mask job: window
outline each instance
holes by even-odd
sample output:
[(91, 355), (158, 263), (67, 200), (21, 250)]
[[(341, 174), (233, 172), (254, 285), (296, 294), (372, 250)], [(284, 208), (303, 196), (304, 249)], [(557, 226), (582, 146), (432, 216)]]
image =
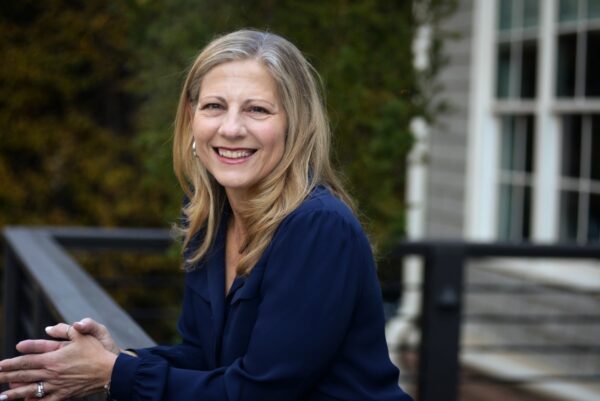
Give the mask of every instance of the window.
[[(532, 193), (534, 169), (533, 158), (535, 127), (535, 118), (532, 111), (525, 107), (508, 107), (509, 112), (503, 111), (498, 112), (501, 151), (499, 181), (498, 237), (504, 240), (528, 240), (531, 235), (532, 207)], [(497, 30), (496, 104), (512, 105), (511, 103), (533, 100), (537, 94), (539, 0), (502, 0), (498, 2), (499, 8)]]
[(600, 56), (598, 50), (600, 46), (600, 0), (560, 0), (557, 17), (557, 29), (558, 39), (556, 88), (558, 97), (600, 97), (600, 81), (597, 74), (600, 69)]
[(600, 97), (600, 80), (597, 75), (600, 70), (600, 0), (559, 0), (556, 18), (557, 66), (556, 81), (556, 95), (559, 100), (568, 106), (569, 111), (560, 113), (561, 166), (559, 182), (559, 239), (563, 241), (589, 242), (600, 241), (600, 110), (589, 107), (579, 112), (578, 105)]
[(501, 0), (500, 7), (498, 33), (499, 41), (498, 45), (497, 80), (497, 97), (501, 99), (520, 98), (534, 98), (536, 91), (537, 49), (538, 0)]
[(520, 241), (540, 238), (583, 243), (600, 241), (600, 77), (600, 0), (497, 0), (496, 16), (494, 116), (497, 128), (500, 160), (497, 164), (497, 218), (496, 231), (498, 239)]
[(499, 179), (500, 183), (500, 203), (499, 236), (504, 239), (521, 240), (529, 238), (531, 233), (530, 221), (531, 209), (533, 159), (534, 119), (532, 115), (522, 116), (505, 115), (501, 120), (501, 166)]
[(600, 241), (600, 114), (590, 115), (571, 114), (562, 116), (562, 144), (561, 148), (562, 158), (560, 185), (560, 204), (559, 225), (560, 229), (559, 238), (564, 241), (574, 241), (583, 242)]

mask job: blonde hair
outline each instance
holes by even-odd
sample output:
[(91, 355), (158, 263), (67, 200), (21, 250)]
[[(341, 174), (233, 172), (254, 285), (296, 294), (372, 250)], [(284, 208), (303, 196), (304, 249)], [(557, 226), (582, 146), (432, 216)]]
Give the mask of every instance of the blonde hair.
[(252, 59), (261, 62), (267, 69), (277, 84), (279, 96), (287, 117), (288, 125), (283, 156), (274, 170), (252, 188), (245, 206), (239, 213), (246, 228), (246, 237), (240, 249), (241, 256), (237, 268), (237, 274), (248, 274), (256, 263), (270, 242), (275, 231), (284, 218), (297, 208), (317, 185), (324, 185), (353, 209), (353, 202), (344, 189), (330, 162), (330, 126), (320, 91), (320, 79), (315, 70), (294, 45), (280, 36), (270, 33), (251, 30), (239, 30), (217, 38), (208, 44), (196, 58), (189, 71), (180, 96), (175, 123), (173, 151), (174, 171), (190, 202), (182, 209), (188, 223), (181, 228), (184, 239), (184, 250), (188, 246), (192, 237), (201, 230), (203, 237), (196, 252), (184, 261), (184, 268), (188, 269), (206, 256), (214, 241), (227, 200), (225, 192), (192, 152), (191, 113), (198, 101), (203, 77), (214, 67), (227, 62)]

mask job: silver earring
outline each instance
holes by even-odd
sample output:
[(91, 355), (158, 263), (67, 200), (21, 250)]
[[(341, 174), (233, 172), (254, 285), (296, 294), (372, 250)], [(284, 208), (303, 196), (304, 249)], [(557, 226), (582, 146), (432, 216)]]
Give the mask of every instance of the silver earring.
[(195, 140), (193, 140), (192, 147), (192, 151), (193, 157), (197, 158), (198, 157), (196, 153), (196, 144)]

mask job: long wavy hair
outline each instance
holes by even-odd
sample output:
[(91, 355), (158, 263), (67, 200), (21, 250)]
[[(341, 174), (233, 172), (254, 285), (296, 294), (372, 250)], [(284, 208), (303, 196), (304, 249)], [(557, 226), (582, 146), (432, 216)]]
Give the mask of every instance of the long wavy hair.
[(239, 30), (214, 39), (203, 49), (192, 64), (184, 84), (179, 101), (174, 130), (173, 157), (175, 174), (190, 201), (182, 209), (186, 222), (181, 227), (184, 249), (189, 245), (191, 239), (198, 231), (203, 230), (201, 241), (195, 252), (186, 252), (189, 256), (184, 262), (184, 268), (188, 270), (206, 256), (214, 241), (227, 200), (225, 190), (193, 155), (192, 148), (193, 139), (191, 127), (192, 112), (197, 104), (203, 77), (214, 67), (227, 62), (245, 60), (257, 60), (265, 66), (275, 81), (288, 123), (283, 156), (274, 169), (263, 179), (250, 188), (250, 195), (242, 210), (238, 211), (246, 229), (246, 237), (241, 245), (237, 273), (241, 275), (248, 274), (257, 262), (271, 240), (275, 231), (284, 218), (297, 208), (317, 185), (324, 185), (354, 210), (354, 203), (344, 189), (330, 162), (331, 131), (321, 92), (321, 82), (317, 72), (294, 45), (283, 37), (270, 33), (251, 30)]

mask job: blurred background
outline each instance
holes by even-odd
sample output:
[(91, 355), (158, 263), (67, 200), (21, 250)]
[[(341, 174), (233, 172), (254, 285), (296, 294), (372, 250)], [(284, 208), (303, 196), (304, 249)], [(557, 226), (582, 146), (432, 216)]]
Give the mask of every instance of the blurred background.
[[(169, 227), (178, 217), (182, 193), (171, 170), (171, 136), (176, 104), (186, 69), (199, 51), (213, 36), (247, 26), (285, 35), (300, 48), (322, 76), (334, 134), (334, 159), (358, 205), (376, 249), (388, 321), (387, 335), (395, 362), (402, 367), (404, 385), (416, 394), (419, 371), (423, 293), (428, 289), (424, 257), (409, 259), (398, 256), (400, 240), (502, 244), (597, 247), (600, 239), (600, 78), (600, 0), (335, 0), (331, 1), (295, 0), (220, 1), (184, 0), (18, 0), (0, 2), (0, 226)], [(454, 317), (459, 318), (460, 400), (600, 400), (600, 266), (596, 257), (574, 260), (569, 257), (501, 257), (490, 251), (488, 256), (463, 259)], [(175, 329), (182, 289), (177, 246), (156, 257), (139, 253), (72, 251), (73, 258), (158, 342), (177, 341)]]
[[(411, 48), (417, 25), (411, 1), (395, 2), (359, 1), (213, 1), (179, 0), (152, 1), (136, 0), (76, 0), (4, 1), (0, 6), (0, 127), (0, 224), (121, 227), (169, 227), (178, 217), (182, 193), (172, 172), (171, 153), (172, 128), (179, 92), (187, 69), (199, 51), (214, 36), (247, 26), (272, 31), (287, 37), (301, 49), (322, 75), (335, 135), (335, 160), (353, 194), (358, 198), (361, 211), (375, 242), (384, 248), (404, 234), (404, 161), (412, 140), (408, 124), (415, 115), (424, 115), (427, 105), (413, 67)], [(177, 252), (171, 252), (169, 260), (129, 264), (100, 262), (95, 255), (84, 262), (108, 286), (117, 285), (113, 276), (122, 274), (167, 275), (169, 271), (179, 274)], [(130, 287), (113, 292), (118, 299), (143, 305), (150, 294), (142, 288), (137, 295)], [(432, 19), (446, 9), (445, 1), (431, 3)], [(167, 338), (174, 333), (172, 321), (163, 328)], [(169, 293), (171, 300), (180, 298)]]

